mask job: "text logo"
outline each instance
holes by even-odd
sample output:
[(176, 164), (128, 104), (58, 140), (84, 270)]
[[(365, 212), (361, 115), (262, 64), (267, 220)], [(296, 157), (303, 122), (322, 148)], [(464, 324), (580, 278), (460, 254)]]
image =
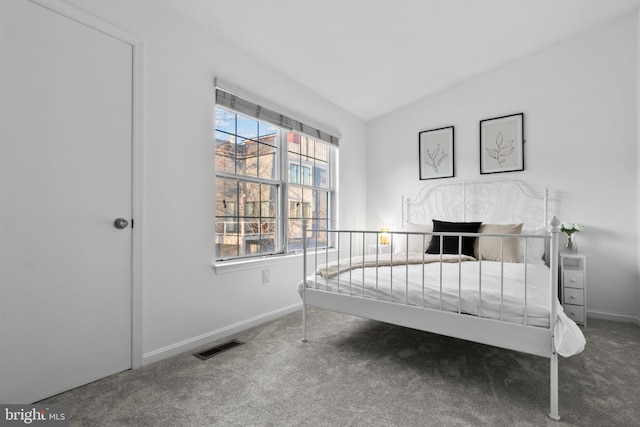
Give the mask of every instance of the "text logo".
[(0, 427), (11, 426), (27, 426), (50, 427), (69, 427), (69, 409), (67, 405), (56, 404), (48, 405), (17, 405), (0, 405)]

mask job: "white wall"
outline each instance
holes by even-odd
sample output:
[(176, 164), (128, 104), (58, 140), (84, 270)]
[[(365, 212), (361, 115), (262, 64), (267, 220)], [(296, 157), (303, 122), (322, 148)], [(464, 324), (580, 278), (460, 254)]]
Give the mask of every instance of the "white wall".
[[(636, 84), (636, 102), (637, 144), (638, 149), (637, 150), (637, 162), (638, 166), (636, 171), (637, 187), (637, 208), (640, 213), (640, 9), (637, 10), (637, 30), (636, 59), (636, 75), (637, 79)], [(637, 291), (637, 307), (636, 318), (639, 325), (640, 323), (640, 282), (639, 280)], [(638, 243), (639, 248), (638, 253), (638, 270), (640, 273), (640, 240)], [(640, 231), (640, 215), (637, 216), (638, 228)]]
[[(365, 160), (364, 156), (366, 128), (364, 122), (279, 73), (229, 45), (203, 28), (152, 0), (68, 0), (71, 4), (140, 37), (144, 43), (144, 119), (143, 318), (143, 352), (147, 363), (232, 332), (235, 328), (261, 321), (295, 308), (301, 302), (294, 288), (302, 276), (301, 258), (286, 263), (246, 268), (241, 271), (216, 274), (212, 266), (214, 258), (214, 146), (212, 137), (213, 97), (213, 77), (218, 76), (276, 104), (339, 130), (342, 135), (340, 153), (340, 214), (342, 226), (363, 227), (366, 221)], [(270, 268), (271, 280), (269, 284), (261, 284), (261, 268)]]
[(414, 196), (425, 182), (418, 181), (417, 139), (419, 131), (455, 125), (455, 165), (457, 178), (479, 178), (479, 120), (523, 112), (525, 119), (525, 171), (509, 173), (503, 176), (527, 182), (534, 188), (551, 190), (554, 212), (561, 220), (585, 223), (586, 229), (575, 238), (580, 250), (588, 256), (588, 309), (590, 314), (630, 321), (638, 316), (638, 211), (637, 103), (637, 16), (634, 12), (603, 26), (569, 39), (368, 122), (368, 226), (374, 228), (384, 224), (401, 225), (401, 195)]

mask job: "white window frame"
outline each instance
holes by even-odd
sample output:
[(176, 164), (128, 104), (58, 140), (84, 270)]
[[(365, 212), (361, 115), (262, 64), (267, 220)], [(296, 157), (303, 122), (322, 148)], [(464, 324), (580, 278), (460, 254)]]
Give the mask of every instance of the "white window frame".
[[(334, 131), (329, 131), (333, 143), (322, 140), (299, 130), (291, 129), (244, 114), (225, 105), (221, 105), (220, 107), (253, 120), (262, 121), (278, 128), (278, 166), (279, 176), (275, 179), (269, 179), (238, 175), (222, 171), (215, 170), (215, 178), (228, 178), (248, 182), (259, 182), (278, 186), (278, 197), (277, 201), (279, 212), (276, 212), (276, 251), (272, 254), (243, 255), (224, 258), (219, 258), (216, 249), (214, 266), (237, 265), (243, 265), (247, 263), (262, 262), (298, 254), (303, 251), (290, 251), (289, 245), (288, 226), (290, 221), (289, 214), (289, 182), (290, 176), (288, 156), (288, 144), (287, 133), (292, 131), (327, 145), (329, 149), (328, 168), (328, 187), (322, 187), (298, 184), (293, 185), (328, 193), (327, 222), (330, 227), (335, 227), (337, 223), (337, 190), (336, 186), (338, 151), (337, 141), (339, 133)], [(331, 238), (327, 245), (330, 249), (334, 243)], [(271, 106), (268, 108), (285, 111), (279, 107)], [(221, 89), (229, 92), (228, 84)], [(214, 113), (214, 139), (216, 126)], [(321, 249), (325, 250), (324, 244)]]

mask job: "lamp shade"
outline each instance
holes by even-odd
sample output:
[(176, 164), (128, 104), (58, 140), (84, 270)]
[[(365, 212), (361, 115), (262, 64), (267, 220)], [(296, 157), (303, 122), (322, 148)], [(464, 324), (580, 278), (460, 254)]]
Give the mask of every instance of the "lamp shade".
[(379, 239), (379, 243), (383, 245), (387, 245), (390, 244), (390, 239), (389, 228), (387, 227), (381, 227), (380, 230)]

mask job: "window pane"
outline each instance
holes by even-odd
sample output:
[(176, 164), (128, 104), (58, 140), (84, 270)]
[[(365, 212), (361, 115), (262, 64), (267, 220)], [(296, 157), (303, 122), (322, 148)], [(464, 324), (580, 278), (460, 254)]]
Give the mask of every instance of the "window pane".
[(300, 154), (301, 150), (300, 151), (301, 140), (302, 136), (293, 132), (288, 132), (287, 136), (288, 144), (288, 151), (291, 153), (296, 153)]
[(258, 139), (265, 143), (265, 138), (270, 138), (274, 142), (277, 135), (277, 129), (275, 126), (262, 122), (258, 122)]
[(288, 207), (289, 205), (289, 218), (298, 219), (307, 218), (311, 218), (310, 201), (311, 203), (312, 190), (308, 188), (298, 187), (289, 187)]
[[(325, 247), (327, 240), (326, 233), (316, 233), (309, 230), (316, 228), (327, 228), (327, 220), (328, 210), (326, 210), (328, 193), (321, 191), (315, 191), (310, 188), (290, 186), (288, 197), (289, 223), (287, 231), (288, 243), (288, 248), (290, 252), (302, 250), (302, 235), (303, 219), (309, 220), (307, 224), (307, 241), (308, 247)], [(320, 219), (315, 219), (318, 214)], [(316, 238), (318, 241), (316, 246)]]
[(290, 152), (288, 161), (289, 165), (289, 182), (295, 184), (300, 184), (301, 182), (300, 159), (299, 155), (294, 153)]
[(289, 182), (295, 184), (312, 185), (311, 178), (311, 172), (312, 164), (307, 157), (302, 157), (296, 153), (289, 152)]
[(292, 183), (298, 183), (299, 179), (299, 166), (295, 164), (289, 164), (289, 182)]
[(258, 168), (258, 162), (257, 143), (254, 141), (241, 138), (238, 143), (237, 148), (238, 158), (236, 170), (236, 174), (241, 175), (255, 177), (257, 176)]
[(236, 180), (221, 178), (216, 178), (216, 200), (215, 221), (216, 237), (215, 235), (216, 253), (216, 258), (234, 257), (239, 255), (238, 224), (238, 213), (237, 209), (238, 189), (238, 185)]
[(240, 218), (240, 255), (247, 255), (273, 253), (277, 251), (277, 225), (278, 187), (274, 185), (239, 181), (239, 198), (244, 201), (241, 207)]
[(278, 251), (277, 244), (277, 223), (275, 218), (262, 218), (261, 222), (260, 245), (262, 249), (262, 253), (275, 253)]
[[(239, 186), (239, 196), (244, 202), (241, 208), (240, 216), (245, 217), (253, 217), (254, 208), (248, 209), (249, 206), (253, 206), (260, 203), (260, 184), (251, 182), (246, 182), (240, 181)], [(255, 209), (256, 213), (259, 209)]]
[(329, 188), (329, 181), (328, 164), (323, 162), (318, 162), (317, 159), (314, 166), (313, 181), (313, 185), (317, 187), (325, 188)]
[(310, 152), (312, 153), (314, 151), (310, 151), (310, 139), (305, 136), (300, 135), (300, 152), (302, 156), (309, 156)]
[(301, 183), (300, 166), (301, 161), (300, 152), (300, 146), (301, 136), (292, 132), (288, 132), (287, 136), (288, 142), (288, 155), (289, 181), (290, 183), (299, 184)]
[(233, 136), (216, 130), (216, 141), (215, 166), (217, 171), (221, 171), (235, 173), (236, 144), (235, 144)]
[(236, 134), (236, 113), (230, 111), (222, 108), (215, 108), (215, 126), (216, 130), (222, 131), (232, 135)]
[(229, 234), (225, 235), (216, 235), (216, 258), (230, 258), (240, 256), (239, 247), (239, 236), (236, 234)]
[(260, 253), (275, 253), (278, 249), (278, 237), (277, 217), (278, 195), (278, 187), (275, 185), (261, 184), (260, 188), (261, 196), (259, 223), (259, 237)]
[(290, 218), (288, 225), (288, 231), (287, 235), (288, 241), (288, 248), (289, 252), (293, 252), (298, 251), (302, 249), (302, 220), (291, 220)]
[(258, 147), (259, 154), (258, 161), (258, 177), (268, 179), (277, 179), (279, 176), (277, 166), (277, 152), (275, 147), (271, 144), (260, 143)]
[(329, 147), (324, 143), (318, 141), (314, 141), (313, 164), (313, 185), (317, 187), (329, 188)]
[(278, 187), (275, 185), (261, 184), (261, 217), (266, 218), (274, 218), (276, 217), (278, 201)]
[(247, 139), (257, 139), (258, 135), (258, 121), (251, 119), (245, 117), (237, 114), (237, 135)]
[(315, 152), (314, 156), (317, 161), (327, 162), (329, 160), (328, 153), (328, 146), (322, 142), (316, 141), (315, 146)]
[(322, 191), (313, 191), (313, 208), (312, 217), (315, 219), (327, 219), (329, 215), (328, 216), (329, 211), (328, 200), (329, 193)]
[[(327, 191), (314, 191), (315, 211), (313, 222), (313, 228), (320, 230), (326, 230), (330, 228), (329, 219), (330, 221), (330, 193)], [(328, 233), (324, 232), (319, 232), (314, 234), (313, 238), (317, 240), (318, 247), (325, 247), (330, 243), (328, 240)]]
[(235, 211), (238, 193), (237, 181), (233, 179), (221, 178), (217, 177), (216, 182), (216, 217), (237, 216), (237, 212)]
[(302, 166), (300, 170), (301, 176), (301, 184), (306, 185), (311, 185), (311, 179), (310, 168), (307, 166)]

